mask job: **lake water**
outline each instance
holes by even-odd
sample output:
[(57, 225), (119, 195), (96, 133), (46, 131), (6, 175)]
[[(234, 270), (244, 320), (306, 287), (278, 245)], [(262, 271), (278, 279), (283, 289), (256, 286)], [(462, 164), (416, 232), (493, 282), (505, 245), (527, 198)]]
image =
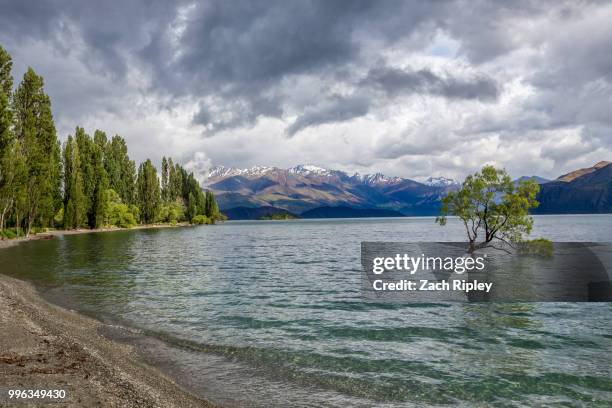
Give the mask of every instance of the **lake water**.
[[(385, 304), (363, 301), (361, 291), (360, 241), (464, 241), (463, 227), (454, 219), (445, 227), (436, 226), (433, 218), (404, 218), (398, 219), (320, 220), (229, 222), (222, 225), (187, 228), (127, 231), (67, 236), (53, 240), (33, 242), (0, 251), (1, 272), (35, 281), (45, 296), (109, 322), (133, 328), (147, 336), (138, 340), (148, 356), (174, 374), (182, 384), (210, 399), (229, 406), (423, 406), (427, 405), (480, 406), (610, 406), (612, 402), (612, 303), (419, 304)], [(556, 241), (612, 241), (612, 215), (590, 216), (537, 216), (533, 236), (543, 236)]]

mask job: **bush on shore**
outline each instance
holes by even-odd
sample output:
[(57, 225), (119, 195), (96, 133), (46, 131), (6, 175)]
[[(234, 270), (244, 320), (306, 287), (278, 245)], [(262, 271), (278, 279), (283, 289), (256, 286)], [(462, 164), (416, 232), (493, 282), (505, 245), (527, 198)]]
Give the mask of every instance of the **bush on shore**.
[(197, 215), (192, 218), (191, 223), (195, 225), (199, 225), (210, 224), (212, 223), (210, 219), (204, 215)]

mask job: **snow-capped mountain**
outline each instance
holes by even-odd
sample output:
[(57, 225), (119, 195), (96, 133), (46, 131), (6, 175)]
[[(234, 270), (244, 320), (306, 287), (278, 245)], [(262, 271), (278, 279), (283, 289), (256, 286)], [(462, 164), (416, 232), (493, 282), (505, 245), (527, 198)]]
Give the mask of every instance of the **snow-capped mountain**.
[(239, 175), (249, 177), (254, 177), (261, 176), (271, 171), (280, 169), (275, 167), (265, 166), (261, 166), (257, 165), (250, 168), (244, 169), (237, 168), (233, 167), (227, 167), (220, 165), (211, 168), (208, 172), (207, 178), (211, 180), (217, 180), (225, 178)]
[(256, 165), (250, 168), (243, 169), (234, 167), (216, 166), (212, 167), (208, 172), (208, 179), (207, 184), (219, 181), (226, 178), (234, 176), (240, 176), (250, 178), (260, 177), (275, 172), (307, 177), (314, 176), (336, 176), (346, 178), (350, 178), (368, 185), (389, 184), (396, 184), (406, 179), (399, 177), (390, 177), (380, 173), (366, 174), (362, 175), (358, 173), (351, 174), (340, 170), (332, 170), (310, 164), (300, 164), (287, 169), (282, 169), (277, 167)]
[(309, 175), (319, 175), (317, 176), (331, 175), (333, 171), (324, 168), (309, 164), (301, 164), (288, 169), (288, 173), (292, 174)]
[(448, 178), (441, 176), (437, 177), (430, 177), (423, 183), (429, 186), (440, 187), (447, 187), (459, 185), (460, 183), (454, 180), (455, 179)]
[(365, 184), (370, 185), (391, 184), (395, 184), (405, 180), (400, 177), (388, 177), (381, 173), (368, 174), (364, 175), (360, 175), (356, 173), (354, 177), (358, 178)]
[[(329, 169), (309, 164), (302, 164), (286, 169), (267, 166), (259, 166), (243, 169), (220, 166), (211, 168), (204, 184), (215, 193), (221, 210), (233, 214), (259, 214), (252, 209), (264, 209), (266, 213), (292, 214), (298, 216), (310, 214), (313, 209), (318, 214), (324, 213), (338, 218), (340, 212), (348, 216), (356, 216), (354, 210), (364, 210), (372, 216), (383, 216), (381, 212), (400, 213), (404, 215), (438, 215), (441, 199), (450, 191), (460, 188), (460, 183), (452, 179), (440, 176), (430, 177), (420, 182), (400, 177), (391, 177), (378, 173), (364, 175)], [(542, 205), (534, 212), (545, 213), (581, 212), (584, 205), (592, 212), (610, 212), (608, 203), (597, 199), (608, 193), (612, 166), (598, 163), (593, 171), (578, 170), (579, 175), (570, 181), (558, 180), (543, 184), (545, 180), (538, 177), (528, 177), (541, 183), (541, 191), (538, 198)], [(558, 196), (558, 190), (565, 194), (563, 203)]]
[(256, 166), (246, 169), (233, 168), (218, 166), (210, 169), (209, 176), (205, 182), (206, 187), (214, 191), (222, 210), (263, 207), (282, 209), (296, 215), (321, 206), (337, 207), (341, 206), (353, 208), (399, 211), (408, 215), (437, 215), (440, 197), (446, 192), (446, 184), (430, 186), (412, 180), (399, 177), (390, 177), (380, 173), (369, 174), (349, 173), (344, 171), (329, 169), (310, 164), (301, 164), (287, 169), (265, 166)]

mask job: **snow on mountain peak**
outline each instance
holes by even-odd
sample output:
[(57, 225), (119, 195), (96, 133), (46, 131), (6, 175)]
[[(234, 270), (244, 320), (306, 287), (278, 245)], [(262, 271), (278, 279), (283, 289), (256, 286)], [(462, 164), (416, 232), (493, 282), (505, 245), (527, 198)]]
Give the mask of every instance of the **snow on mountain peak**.
[(331, 173), (330, 170), (324, 168), (309, 164), (301, 164), (288, 169), (288, 172), (293, 174), (308, 175), (328, 175)]
[(274, 167), (257, 165), (250, 168), (244, 169), (237, 168), (231, 167), (227, 167), (220, 165), (211, 168), (208, 172), (208, 179), (224, 178), (238, 175), (245, 176), (257, 176), (265, 174), (271, 171), (277, 169)]
[(358, 178), (364, 183), (370, 185), (389, 184), (393, 184), (402, 181), (402, 178), (398, 177), (389, 177), (379, 172), (372, 174), (366, 174), (362, 176), (358, 174), (354, 175)]
[[(212, 167), (208, 172), (208, 178), (209, 182), (215, 182), (222, 179), (234, 176), (241, 176), (250, 178), (254, 178), (262, 176), (274, 171), (286, 172), (287, 174), (298, 175), (304, 177), (314, 176), (323, 177), (330, 177), (335, 176), (351, 178), (356, 181), (370, 186), (385, 185), (393, 185), (401, 182), (406, 179), (399, 177), (389, 177), (380, 172), (369, 174), (363, 174), (355, 173), (351, 175), (343, 171), (331, 170), (311, 164), (300, 164), (287, 169), (282, 169), (275, 167), (258, 165), (244, 169), (232, 167), (218, 166)], [(458, 185), (459, 183), (452, 179), (444, 177), (429, 177), (423, 184), (436, 187), (445, 187)]]
[(444, 177), (442, 176), (438, 176), (440, 177), (430, 177), (423, 183), (430, 186), (441, 187), (456, 185), (460, 184), (459, 183), (453, 179)]
[(231, 176), (236, 174), (237, 169), (231, 167), (227, 167), (220, 165), (212, 167), (208, 170), (207, 177), (208, 178), (226, 177)]

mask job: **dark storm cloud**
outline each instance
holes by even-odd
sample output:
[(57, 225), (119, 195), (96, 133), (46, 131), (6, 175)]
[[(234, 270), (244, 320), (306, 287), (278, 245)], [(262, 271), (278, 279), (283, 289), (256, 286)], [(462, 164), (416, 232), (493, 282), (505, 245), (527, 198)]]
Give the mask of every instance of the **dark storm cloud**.
[(281, 117), (283, 113), (282, 108), (278, 101), (272, 98), (259, 97), (243, 98), (237, 96), (228, 101), (223, 100), (217, 103), (200, 103), (197, 111), (193, 117), (193, 122), (197, 124), (209, 127), (212, 132), (235, 128), (241, 126), (253, 125), (260, 116), (275, 117)]
[[(0, 43), (11, 52), (21, 73), (28, 64), (44, 75), (57, 117), (73, 124), (101, 113), (133, 118), (135, 106), (144, 99), (152, 100), (150, 116), (180, 106), (192, 122), (183, 126), (210, 135), (257, 127), (263, 118), (277, 118), (288, 137), (325, 123), (333, 135), (333, 124), (363, 117), (385, 123), (384, 111), (410, 110), (413, 99), (430, 101), (439, 111), (421, 120), (395, 118), (392, 134), (400, 134), (395, 151), (372, 150), (370, 160), (386, 157), (401, 157), (403, 151), (412, 151), (425, 133), (429, 139), (439, 132), (451, 132), (465, 140), (496, 134), (507, 145), (545, 132), (576, 128), (582, 139), (576, 142), (580, 154), (611, 148), (612, 120), (609, 109), (612, 92), (612, 54), (608, 50), (612, 37), (610, 3), (601, 2), (543, 2), (528, 0), (504, 3), (492, 1), (377, 1), (365, 0), (255, 1), (239, 0), (217, 1), (114, 0), (100, 1), (63, 0), (4, 0), (0, 2)], [(560, 161), (566, 148), (542, 149), (542, 158)], [(389, 144), (382, 135), (379, 143)], [(285, 139), (295, 142), (299, 137)]]
[(118, 77), (123, 77), (127, 71), (127, 53), (135, 51), (148, 44), (153, 34), (168, 25), (175, 17), (176, 8), (181, 2), (150, 1), (146, 0), (92, 2), (73, 0), (69, 1), (51, 0), (20, 0), (0, 2), (0, 36), (7, 37), (18, 45), (29, 39), (52, 43), (59, 51), (68, 53), (73, 51), (74, 40), (83, 41), (85, 48), (82, 59), (92, 65), (92, 69), (103, 69)]
[(449, 75), (442, 77), (426, 69), (416, 71), (385, 67), (379, 67), (371, 70), (360, 85), (369, 86), (382, 90), (388, 95), (395, 96), (405, 93), (417, 93), (437, 95), (453, 99), (472, 99), (493, 100), (497, 98), (499, 92), (496, 82), (492, 79), (485, 76), (480, 76), (466, 79), (453, 77)]
[[(212, 92), (226, 101), (226, 112), (216, 109), (217, 113), (233, 117), (229, 120), (218, 120), (213, 129), (220, 130), (252, 124), (256, 118), (263, 116), (280, 117), (284, 111), (285, 97), (282, 93), (261, 103), (260, 94), (278, 87), (279, 82), (297, 75), (326, 75), (344, 67), (360, 62), (363, 45), (356, 37), (361, 33), (382, 38), (387, 42), (392, 42), (414, 29), (426, 15), (431, 6), (416, 6), (412, 13), (399, 20), (396, 12), (408, 3), (393, 1), (386, 2), (352, 1), (317, 1), (297, 2), (275, 1), (262, 2), (240, 1), (201, 3), (189, 10), (184, 31), (180, 35), (181, 55), (175, 59), (169, 58), (166, 51), (170, 45), (167, 36), (157, 36), (143, 52), (155, 67), (165, 67), (154, 72), (160, 86), (166, 86), (169, 92), (204, 93)], [(195, 123), (215, 123), (207, 114), (215, 109), (201, 104), (200, 111), (194, 118)], [(309, 118), (304, 118), (288, 132), (294, 133), (301, 123), (310, 123)], [(237, 104), (244, 115), (232, 115)], [(334, 115), (341, 120), (350, 116), (343, 113)]]
[(483, 75), (466, 79), (448, 75), (442, 77), (426, 69), (416, 71), (387, 67), (378, 67), (370, 70), (366, 76), (354, 84), (356, 91), (352, 96), (332, 96), (322, 100), (314, 106), (308, 107), (287, 129), (287, 135), (293, 136), (303, 129), (313, 126), (347, 121), (368, 114), (373, 108), (391, 103), (393, 98), (415, 94), (440, 96), (449, 99), (473, 99), (487, 101), (494, 101), (498, 96), (499, 92), (498, 87), (494, 80)]
[[(214, 105), (208, 106), (207, 99), (200, 100), (194, 123), (209, 125), (209, 133), (254, 124), (259, 117), (280, 117), (286, 112), (287, 92), (278, 92), (279, 83), (298, 75), (328, 76), (339, 70), (359, 69), (370, 64), (363, 56), (371, 40), (383, 45), (391, 45), (408, 38), (423, 27), (442, 25), (449, 12), (447, 2), (372, 1), (366, 0), (309, 1), (289, 2), (279, 0), (260, 2), (236, 0), (232, 1), (172, 2), (158, 1), (102, 2), (28, 0), (2, 2), (0, 9), (1, 34), (17, 45), (27, 39), (51, 42), (59, 52), (79, 53), (78, 58), (96, 74), (109, 75), (116, 83), (126, 80), (129, 65), (134, 64), (151, 76), (151, 90), (174, 97), (214, 97)], [(429, 93), (451, 98), (486, 98), (495, 93), (495, 88), (485, 80), (473, 83), (436, 77), (429, 71), (420, 71), (399, 78), (405, 91), (413, 80), (413, 92)], [(333, 108), (325, 101), (288, 128), (289, 135), (310, 125), (332, 122), (333, 116), (340, 122), (368, 112), (364, 102), (338, 106), (339, 114), (323, 113)], [(394, 72), (370, 71), (382, 88)], [(334, 99), (333, 93), (322, 95), (322, 100)], [(75, 51), (75, 42), (84, 47)]]
[(292, 136), (301, 130), (311, 126), (316, 126), (324, 124), (346, 121), (358, 117), (366, 115), (370, 107), (370, 103), (367, 98), (359, 97), (333, 97), (310, 109), (308, 109), (300, 116), (296, 120), (287, 130), (287, 135)]
[[(269, 83), (288, 75), (313, 72), (338, 64), (343, 65), (358, 58), (364, 44), (356, 37), (359, 33), (393, 42), (414, 30), (423, 22), (429, 20), (438, 6), (401, 1), (337, 0), (295, 1), (271, 0), (260, 2), (235, 0), (229, 1), (201, 2), (189, 9), (184, 30), (180, 35), (181, 57), (170, 63), (177, 70), (179, 75), (206, 83), (212, 82), (216, 84)], [(167, 46), (167, 38), (157, 36), (150, 46), (158, 50)], [(157, 60), (160, 65), (168, 65), (167, 61)]]

